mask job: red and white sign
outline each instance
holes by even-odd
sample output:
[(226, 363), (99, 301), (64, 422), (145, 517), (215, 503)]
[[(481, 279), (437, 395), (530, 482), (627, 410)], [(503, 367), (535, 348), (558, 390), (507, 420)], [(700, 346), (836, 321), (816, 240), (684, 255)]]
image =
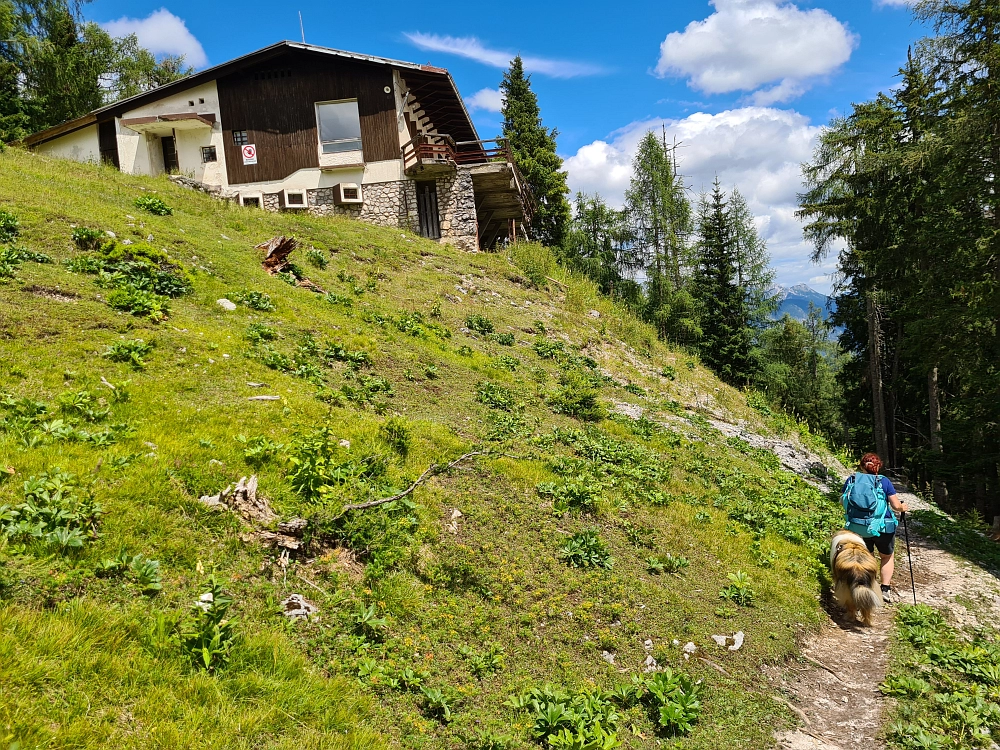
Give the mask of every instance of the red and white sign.
[(257, 153), (256, 146), (252, 144), (247, 144), (242, 146), (241, 150), (244, 165), (253, 165), (257, 164)]

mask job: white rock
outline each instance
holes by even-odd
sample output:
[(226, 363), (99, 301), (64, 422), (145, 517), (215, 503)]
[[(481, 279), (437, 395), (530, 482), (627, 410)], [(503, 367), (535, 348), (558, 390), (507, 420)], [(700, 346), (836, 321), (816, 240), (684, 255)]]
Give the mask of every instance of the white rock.
[(656, 661), (651, 655), (647, 655), (647, 656), (644, 662), (644, 672), (650, 672), (654, 671), (659, 667)]
[(733, 637), (734, 641), (733, 645), (729, 647), (729, 651), (738, 651), (742, 646), (744, 642), (745, 635), (743, 631), (737, 631)]
[(653, 643), (651, 639), (646, 639), (643, 644), (645, 650), (648, 651), (652, 649), (653, 645)]
[(293, 593), (280, 603), (283, 609), (283, 614), (290, 619), (306, 619), (319, 613), (319, 608), (314, 604), (310, 602), (301, 595)]
[(121, 241), (122, 246), (123, 245), (128, 246), (133, 244), (133, 241), (130, 239), (125, 239)]
[(106, 232), (105, 232), (107, 236), (113, 239), (117, 237), (117, 236), (114, 232), (110, 230), (106, 230)]
[(147, 234), (146, 240), (149, 242), (153, 242), (154, 240), (154, 235), (150, 234), (148, 236)]
[(721, 635), (712, 635), (711, 637), (713, 641), (714, 641), (720, 646), (726, 646), (727, 641), (729, 636)]
[(599, 311), (595, 310), (592, 309), (587, 313), (588, 317), (596, 319), (601, 317)]
[(217, 299), (217, 304), (225, 310), (228, 311), (233, 311), (237, 309), (237, 305), (233, 302), (225, 298)]
[(692, 654), (696, 652), (697, 647), (694, 643), (690, 641), (683, 646), (682, 651), (687, 654)]
[(339, 446), (348, 449), (352, 446), (349, 440), (345, 439), (341, 439), (338, 443)]
[(675, 639), (673, 639), (671, 643), (674, 647), (680, 646), (680, 644), (679, 640)]
[(601, 655), (604, 660), (610, 664), (615, 665), (615, 655), (605, 650), (603, 650)]

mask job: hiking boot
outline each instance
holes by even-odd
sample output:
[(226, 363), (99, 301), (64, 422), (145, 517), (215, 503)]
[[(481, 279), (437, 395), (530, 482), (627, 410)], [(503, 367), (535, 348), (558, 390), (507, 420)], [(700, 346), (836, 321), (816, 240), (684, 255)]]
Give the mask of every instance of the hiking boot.
[(881, 590), (883, 601), (887, 604), (892, 603), (891, 592), (891, 585), (881, 585)]

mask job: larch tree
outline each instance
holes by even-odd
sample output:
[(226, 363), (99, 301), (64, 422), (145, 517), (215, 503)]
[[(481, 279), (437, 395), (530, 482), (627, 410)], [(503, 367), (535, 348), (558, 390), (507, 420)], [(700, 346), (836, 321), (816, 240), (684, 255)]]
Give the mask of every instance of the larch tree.
[(504, 74), (500, 86), (503, 97), (502, 113), (503, 121), (502, 134), (510, 146), (515, 163), (523, 175), (534, 203), (531, 230), (533, 238), (550, 247), (560, 247), (563, 243), (571, 215), (568, 199), (567, 173), (562, 170), (562, 160), (556, 152), (557, 129), (546, 129), (542, 121), (537, 97), (531, 87), (530, 76), (526, 76), (521, 58), (517, 56), (511, 62), (510, 67)]

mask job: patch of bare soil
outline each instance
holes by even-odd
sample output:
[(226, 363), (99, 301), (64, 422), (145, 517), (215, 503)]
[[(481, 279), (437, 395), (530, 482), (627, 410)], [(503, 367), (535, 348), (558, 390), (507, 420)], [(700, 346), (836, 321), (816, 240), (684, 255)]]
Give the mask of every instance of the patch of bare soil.
[(25, 287), (24, 291), (28, 292), (37, 296), (62, 302), (74, 302), (78, 299), (78, 295), (55, 288), (34, 285)]
[[(892, 635), (892, 621), (896, 603), (914, 601), (902, 525), (897, 537), (896, 568), (893, 581), (895, 603), (877, 611), (871, 628), (847, 621), (845, 614), (831, 601), (826, 605), (831, 619), (802, 645), (803, 663), (769, 668), (766, 674), (778, 691), (778, 699), (786, 703), (801, 720), (802, 726), (794, 730), (776, 733), (777, 744), (786, 750), (846, 750), (850, 748), (884, 747), (879, 740), (884, 701), (877, 687), (885, 678), (888, 640)], [(943, 551), (920, 535), (911, 522), (909, 532), (917, 601), (941, 608), (956, 625), (974, 626), (1000, 623), (1000, 582), (993, 575), (970, 563)], [(911, 509), (925, 509), (930, 507), (915, 495), (899, 493)]]

